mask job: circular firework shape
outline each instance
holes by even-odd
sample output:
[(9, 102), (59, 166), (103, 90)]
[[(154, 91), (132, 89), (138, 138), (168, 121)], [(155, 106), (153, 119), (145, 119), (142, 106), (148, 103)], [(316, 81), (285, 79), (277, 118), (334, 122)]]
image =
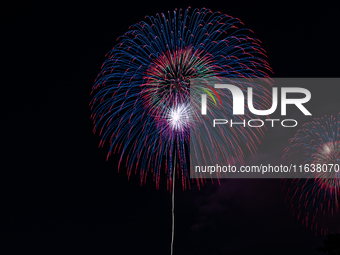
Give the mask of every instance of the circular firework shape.
[[(268, 73), (272, 71), (266, 59), (265, 51), (261, 48), (259, 40), (249, 36), (253, 32), (249, 29), (243, 28), (243, 24), (239, 19), (204, 8), (191, 11), (189, 6), (185, 11), (176, 9), (172, 12), (157, 14), (153, 16), (146, 16), (146, 20), (132, 25), (126, 33), (118, 38), (118, 43), (108, 52), (91, 92), (93, 96), (90, 105), (94, 127), (93, 132), (99, 131), (101, 138), (99, 146), (103, 146), (106, 140), (110, 146), (107, 158), (113, 153), (120, 153), (118, 169), (124, 161), (128, 176), (139, 171), (141, 183), (145, 183), (148, 173), (152, 174), (158, 189), (162, 165), (167, 176), (167, 186), (171, 191), (173, 165), (176, 161), (177, 177), (181, 179), (183, 188), (190, 187), (188, 168), (188, 159), (190, 130), (194, 129), (194, 123), (202, 121), (202, 116), (195, 111), (190, 96), (190, 88), (199, 91), (203, 89), (208, 93), (216, 93), (212, 87), (191, 87), (191, 79), (254, 78), (270, 79)], [(225, 156), (228, 161), (235, 157), (242, 161), (243, 154), (240, 144), (244, 142), (251, 152), (256, 152), (256, 144), (259, 140), (258, 135), (250, 129), (236, 129), (224, 135), (224, 142), (228, 150)], [(229, 103), (223, 106), (225, 112), (232, 113), (232, 107)], [(236, 116), (236, 120), (250, 119), (251, 115), (246, 113), (243, 117)], [(268, 104), (254, 103), (259, 108), (264, 107)], [(202, 178), (196, 178), (197, 184), (203, 183)], [(264, 132), (258, 131), (261, 136)]]
[(288, 179), (283, 181), (283, 190), (285, 194), (285, 199), (298, 219), (302, 220), (303, 225), (325, 235), (331, 232), (340, 230), (334, 222), (339, 222), (340, 174), (339, 170), (340, 164), (340, 112), (337, 117), (325, 117), (315, 119), (311, 122), (305, 123), (293, 138), (289, 140), (290, 145), (285, 149), (283, 159), (291, 163), (304, 166), (307, 165), (310, 169), (315, 168), (308, 178), (302, 178)]

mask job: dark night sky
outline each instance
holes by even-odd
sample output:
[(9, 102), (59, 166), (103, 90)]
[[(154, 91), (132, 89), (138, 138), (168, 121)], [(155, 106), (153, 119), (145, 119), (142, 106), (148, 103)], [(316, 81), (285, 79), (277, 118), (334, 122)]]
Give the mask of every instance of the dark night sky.
[[(117, 37), (124, 33), (130, 25), (140, 21), (144, 16), (190, 6), (199, 8), (204, 7), (240, 18), (244, 24), (255, 32), (254, 36), (263, 42), (262, 47), (268, 52), (268, 60), (274, 71), (274, 77), (339, 77), (339, 15), (334, 2), (323, 1), (316, 4), (303, 4), (298, 1), (265, 2), (251, 1), (138, 1), (123, 1), (119, 3), (95, 1), (91, 4), (47, 3), (43, 4), (15, 3), (1, 10), (2, 53), (4, 57), (2, 93), (1, 131), (2, 156), (0, 206), (3, 215), (0, 221), (2, 232), (0, 250), (1, 254), (16, 254), (32, 251), (36, 254), (72, 253), (81, 254), (170, 254), (171, 212), (170, 195), (166, 190), (166, 185), (162, 181), (160, 190), (156, 190), (151, 178), (146, 185), (139, 187), (139, 176), (133, 176), (128, 181), (124, 169), (117, 174), (117, 155), (106, 161), (107, 146), (98, 150), (99, 136), (93, 134), (89, 106), (91, 88), (108, 51), (115, 45)], [(291, 214), (282, 198), (278, 180), (224, 180), (221, 186), (208, 184), (199, 191), (194, 187), (189, 191), (183, 191), (178, 186), (176, 190), (176, 224), (175, 255), (226, 254), (315, 254), (315, 248), (320, 245), (323, 238), (304, 228)], [(280, 133), (279, 145), (273, 144), (273, 138), (282, 129), (268, 134), (259, 150), (260, 156), (267, 157), (268, 148), (281, 148), (290, 136)], [(321, 106), (327, 107), (328, 99), (324, 96), (311, 107), (317, 111)], [(335, 100), (340, 88), (334, 88), (331, 97)], [(333, 107), (330, 111), (340, 111)]]

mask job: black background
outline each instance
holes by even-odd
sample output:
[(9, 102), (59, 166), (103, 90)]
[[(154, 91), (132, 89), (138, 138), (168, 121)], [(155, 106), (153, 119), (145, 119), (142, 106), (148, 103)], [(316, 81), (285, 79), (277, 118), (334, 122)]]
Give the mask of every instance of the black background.
[[(170, 11), (175, 8), (204, 7), (240, 18), (244, 24), (255, 32), (254, 36), (263, 42), (262, 47), (267, 51), (268, 60), (274, 71), (273, 77), (339, 77), (339, 17), (336, 2), (303, 3), (299, 1), (174, 1), (104, 2), (96, 1), (92, 3), (27, 3), (13, 2), (1, 11), (2, 54), (3, 58), (1, 100), (1, 144), (3, 148), (1, 171), (1, 246), (2, 254), (18, 254), (31, 251), (37, 254), (71, 253), (80, 254), (169, 254), (171, 233), (170, 195), (163, 180), (159, 191), (150, 177), (146, 185), (140, 187), (138, 174), (128, 180), (124, 169), (117, 173), (116, 155), (106, 161), (107, 147), (98, 149), (99, 135), (93, 134), (89, 106), (91, 88), (108, 51), (115, 45), (117, 37), (124, 33), (130, 25), (140, 21), (147, 15)], [(175, 254), (312, 254), (324, 238), (305, 228), (292, 216), (280, 194), (279, 180), (239, 180), (230, 182), (222, 182), (222, 186), (207, 184), (199, 192), (195, 186), (190, 191), (182, 191), (180, 186), (176, 187), (176, 221)], [(339, 95), (339, 87), (331, 92)], [(320, 106), (328, 102), (317, 102)]]

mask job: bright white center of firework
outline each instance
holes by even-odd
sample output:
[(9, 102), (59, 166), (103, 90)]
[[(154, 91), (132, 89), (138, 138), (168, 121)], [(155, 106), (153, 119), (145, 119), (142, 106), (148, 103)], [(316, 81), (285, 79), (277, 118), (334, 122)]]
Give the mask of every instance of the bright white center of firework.
[(178, 109), (172, 109), (171, 111), (170, 120), (172, 128), (176, 129), (180, 129), (181, 127), (181, 115), (180, 108), (176, 108)]
[(179, 105), (176, 107), (174, 107), (170, 109), (170, 111), (168, 115), (168, 120), (170, 125), (173, 130), (177, 130), (181, 131), (186, 127), (187, 127), (189, 123), (188, 108), (184, 105)]
[(173, 115), (173, 122), (175, 122), (175, 123), (179, 121), (180, 117), (180, 112), (179, 114), (178, 110), (174, 112)]
[(331, 152), (331, 150), (327, 144), (326, 143), (323, 147), (323, 150), (326, 155), (330, 154)]

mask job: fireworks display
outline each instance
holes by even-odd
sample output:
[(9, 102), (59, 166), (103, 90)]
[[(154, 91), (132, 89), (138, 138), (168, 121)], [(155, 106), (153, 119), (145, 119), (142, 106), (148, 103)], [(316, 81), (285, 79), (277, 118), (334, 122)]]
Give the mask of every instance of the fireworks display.
[(288, 160), (292, 163), (304, 164), (319, 166), (319, 171), (314, 171), (309, 178), (288, 180), (284, 180), (284, 189), (287, 201), (292, 207), (293, 212), (298, 218), (302, 220), (303, 224), (324, 234), (328, 233), (330, 227), (335, 227), (329, 225), (329, 218), (336, 217), (335, 215), (339, 212), (340, 180), (340, 174), (339, 170), (340, 160), (340, 114), (336, 117), (327, 117), (315, 119), (311, 122), (305, 124), (290, 141), (290, 146), (285, 149), (284, 159)]
[[(98, 131), (101, 136), (100, 147), (108, 140), (110, 146), (108, 157), (113, 153), (120, 153), (119, 168), (123, 163), (127, 170), (128, 177), (133, 172), (140, 172), (141, 184), (146, 181), (148, 173), (152, 173), (158, 189), (162, 165), (167, 176), (168, 190), (172, 187), (172, 173), (175, 156), (177, 164), (175, 168), (178, 172), (177, 176), (181, 179), (183, 188), (190, 186), (188, 171), (188, 146), (190, 131), (193, 121), (198, 121), (201, 117), (197, 115), (194, 120), (190, 116), (190, 80), (196, 78), (245, 78), (258, 77), (267, 78), (271, 68), (265, 59), (266, 55), (260, 45), (260, 41), (247, 35), (252, 33), (250, 29), (242, 28), (243, 24), (239, 19), (203, 8), (191, 11), (189, 7), (186, 11), (178, 10), (164, 14), (157, 14), (131, 26), (125, 34), (117, 39), (118, 43), (107, 55), (93, 87), (92, 92), (93, 97), (90, 103), (94, 125), (94, 132)], [(229, 140), (234, 144), (229, 145), (227, 157), (234, 154), (240, 157), (244, 154), (240, 151), (231, 152), (241, 141), (253, 150), (257, 149), (255, 143), (258, 139), (254, 131), (238, 130), (225, 135), (226, 147)], [(211, 95), (216, 94), (213, 88), (206, 86), (203, 90)], [(227, 112), (231, 112), (231, 105), (223, 105)]]

